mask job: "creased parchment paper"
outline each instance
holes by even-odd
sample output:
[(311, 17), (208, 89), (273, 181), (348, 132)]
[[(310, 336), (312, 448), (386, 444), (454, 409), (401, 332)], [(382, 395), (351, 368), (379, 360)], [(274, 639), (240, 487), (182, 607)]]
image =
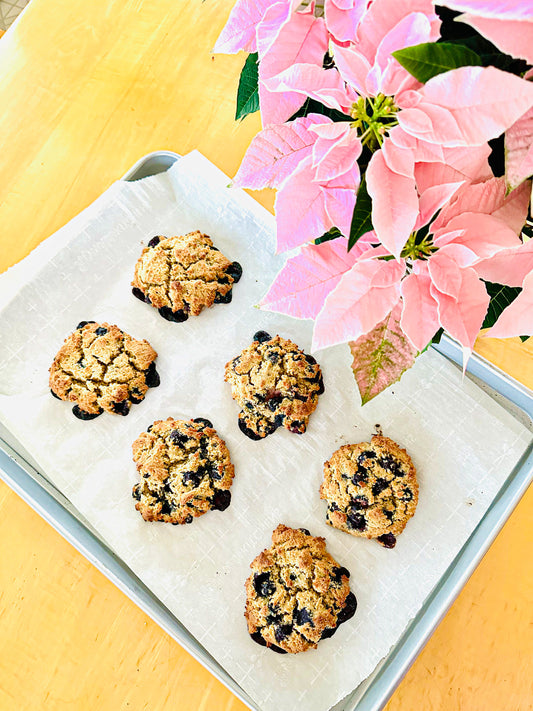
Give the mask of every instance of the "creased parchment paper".
[[(245, 193), (227, 188), (229, 179), (195, 151), (182, 159), (166, 173), (133, 183), (115, 183), (99, 200), (56, 234), (29, 272), (21, 266), (0, 280), (6, 286), (0, 320), (0, 418), (54, 482), (121, 557), (265, 711), (324, 711), (356, 687), (389, 651), (479, 521), (530, 439), (526, 429), (439, 355), (428, 351), (398, 384), (361, 409), (347, 347), (337, 347), (316, 354), (324, 372), (325, 390), (305, 436), (296, 436), (281, 429), (260, 443), (245, 438), (237, 428), (237, 408), (223, 379), (224, 364), (250, 342), (258, 328), (291, 338), (309, 353), (312, 324), (255, 309), (285, 258), (274, 254), (274, 218)], [(351, 572), (351, 587), (359, 601), (356, 615), (315, 651), (280, 657), (249, 640), (244, 617), (244, 584), (251, 560), (270, 543), (271, 531), (281, 522), (325, 536), (330, 553)], [(227, 443), (236, 471), (229, 510), (209, 513), (186, 527), (144, 522), (134, 508), (131, 490), (137, 479), (130, 443), (155, 419), (207, 416)], [(417, 512), (392, 551), (325, 526), (325, 505), (318, 496), (323, 463), (341, 444), (369, 439), (377, 424), (410, 452), (419, 474), (420, 496)], [(87, 423), (75, 419), (68, 405), (49, 396), (48, 367), (64, 339), (81, 320), (107, 320), (139, 338), (146, 338), (159, 353), (157, 364), (162, 383), (124, 418), (107, 414)], [(173, 235), (196, 229), (206, 232), (229, 258), (241, 262), (244, 271), (230, 305), (218, 305), (181, 324), (168, 323), (131, 295), (130, 282), (140, 250), (154, 234)]]

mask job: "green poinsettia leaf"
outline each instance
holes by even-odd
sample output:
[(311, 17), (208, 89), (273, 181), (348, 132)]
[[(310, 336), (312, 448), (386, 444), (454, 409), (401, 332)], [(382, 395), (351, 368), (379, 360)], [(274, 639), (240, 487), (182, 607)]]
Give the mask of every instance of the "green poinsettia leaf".
[(319, 237), (314, 240), (314, 244), (320, 244), (324, 242), (332, 240), (343, 236), (340, 230), (336, 227), (332, 227), (331, 229)]
[(483, 323), (481, 328), (489, 328), (493, 326), (506, 307), (510, 305), (522, 290), (521, 287), (512, 287), (489, 282), (485, 282), (485, 286), (490, 297), (490, 303)]
[(372, 207), (372, 200), (366, 189), (366, 181), (363, 176), (358, 191), (351, 224), (348, 246), (348, 252), (353, 247), (362, 235), (373, 229), (371, 217)]
[(240, 75), (237, 97), (236, 114), (236, 120), (242, 119), (247, 115), (255, 112), (259, 110), (258, 73), (258, 53), (251, 53), (247, 58)]
[(414, 364), (417, 352), (400, 328), (401, 305), (399, 303), (383, 321), (378, 324), (371, 332), (350, 343), (349, 347), (354, 359), (351, 366), (360, 392), (362, 403), (364, 405), (392, 384), (400, 379), (403, 373)]
[(441, 73), (464, 66), (482, 66), (482, 60), (474, 51), (463, 45), (459, 44), (442, 42), (443, 43), (424, 43), (392, 52), (396, 60), (419, 81), (424, 83)]

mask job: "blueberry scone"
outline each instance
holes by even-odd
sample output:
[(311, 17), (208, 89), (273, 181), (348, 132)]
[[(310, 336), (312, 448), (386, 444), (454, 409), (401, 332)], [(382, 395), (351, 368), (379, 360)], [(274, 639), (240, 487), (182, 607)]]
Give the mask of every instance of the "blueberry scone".
[(225, 371), (225, 380), (231, 384), (232, 396), (241, 408), (238, 421), (241, 431), (251, 439), (258, 440), (269, 435), (281, 426), (294, 433), (300, 434), (305, 432), (310, 416), (318, 404), (318, 397), (324, 390), (323, 380), (320, 367), (312, 356), (306, 354), (292, 342), (277, 335), (273, 337), (262, 330), (254, 335), (253, 343), (243, 350), (241, 354), (226, 364)]
[(105, 411), (125, 416), (129, 413), (131, 405), (139, 403), (143, 400), (149, 388), (158, 386), (160, 382), (155, 366), (156, 352), (146, 340), (136, 340), (115, 325), (82, 320), (73, 334), (69, 335), (55, 357), (49, 372), (49, 384), (53, 397), (75, 403), (72, 412), (78, 418), (84, 420), (94, 419)]
[(293, 529), (281, 524), (272, 533), (272, 546), (258, 555), (251, 564), (252, 573), (245, 583), (246, 595), (245, 616), (247, 620), (249, 633), (254, 641), (279, 653), (298, 653), (317, 646), (319, 641), (332, 636), (340, 625), (354, 615), (357, 605), (355, 595), (350, 591), (348, 570), (340, 566), (327, 551), (324, 538), (312, 536), (306, 529)]
[(389, 438), (375, 435), (370, 442), (341, 446), (324, 465), (324, 480), (320, 488), (320, 497), (328, 502), (326, 521), (332, 526), (356, 536), (377, 539), (384, 547), (391, 548), (396, 545), (396, 538), (403, 530), (415, 511), (418, 499), (418, 486), (415, 468), (408, 454)]
[(157, 236), (152, 238), (136, 263), (132, 287), (132, 292), (134, 296), (158, 309), (160, 315), (168, 321), (183, 322), (191, 315), (199, 315), (204, 308), (219, 303), (229, 303), (232, 298), (232, 286), (241, 279), (242, 269), (238, 262), (230, 262), (213, 244), (210, 238), (198, 231), (181, 236), (167, 237)]
[(190, 421), (177, 420), (170, 418), (155, 422), (133, 442), (133, 457), (142, 480), (133, 487), (132, 497), (137, 501), (135, 507), (146, 521), (162, 521), (177, 524), (187, 524), (212, 509), (223, 511), (230, 505), (231, 497), (230, 489), (234, 475), (234, 470), (226, 444), (219, 436), (209, 420), (200, 417)]

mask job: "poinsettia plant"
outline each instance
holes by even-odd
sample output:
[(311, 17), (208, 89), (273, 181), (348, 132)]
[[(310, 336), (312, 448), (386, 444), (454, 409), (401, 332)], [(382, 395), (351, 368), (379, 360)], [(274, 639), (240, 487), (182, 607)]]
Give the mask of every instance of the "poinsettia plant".
[(232, 184), (250, 189), (276, 188), (277, 252), (289, 251), (287, 262), (261, 302), (262, 308), (314, 321), (313, 350), (347, 342), (354, 356), (353, 369), (364, 404), (397, 379), (444, 330), (463, 345), (466, 363), (481, 328), (489, 328), (488, 335), (502, 337), (533, 335), (533, 242), (529, 217), (533, 156), (533, 5), (516, 0), (449, 0), (438, 6), (429, 0), (326, 0), (301, 3), (297, 0), (238, 0), (217, 42), (215, 52), (248, 52), (237, 91), (237, 120), (260, 109), (263, 127), (248, 149)]

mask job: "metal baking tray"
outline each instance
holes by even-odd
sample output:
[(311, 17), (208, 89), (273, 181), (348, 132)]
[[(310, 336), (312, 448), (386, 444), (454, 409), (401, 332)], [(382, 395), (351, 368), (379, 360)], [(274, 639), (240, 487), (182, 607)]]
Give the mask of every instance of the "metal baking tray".
[[(378, 711), (382, 709), (482, 558), (533, 479), (533, 393), (474, 353), (468, 364), (467, 377), (471, 378), (532, 432), (532, 438), (518, 463), (498, 493), (481, 521), (395, 645), (370, 676), (340, 702), (331, 711)], [(106, 544), (100, 536), (80, 514), (65, 496), (40, 473), (30, 457), (8, 431), (0, 426), (0, 478), (174, 639), (253, 711), (262, 711), (236, 682), (179, 621)], [(181, 157), (171, 151), (158, 151), (141, 158), (124, 176), (121, 180), (133, 181), (165, 171)], [(444, 336), (440, 344), (432, 347), (460, 368), (463, 352), (458, 344)]]

